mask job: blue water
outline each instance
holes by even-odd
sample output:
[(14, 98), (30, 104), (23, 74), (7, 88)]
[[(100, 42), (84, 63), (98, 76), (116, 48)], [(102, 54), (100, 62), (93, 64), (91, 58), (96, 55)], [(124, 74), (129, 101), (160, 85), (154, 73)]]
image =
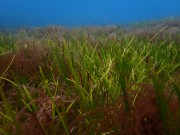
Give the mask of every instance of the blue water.
[(106, 25), (121, 24), (135, 22), (154, 19), (160, 19), (165, 17), (180, 16), (180, 0), (0, 0), (0, 27), (10, 27), (33, 26), (41, 26), (54, 25), (73, 26), (96, 25)]

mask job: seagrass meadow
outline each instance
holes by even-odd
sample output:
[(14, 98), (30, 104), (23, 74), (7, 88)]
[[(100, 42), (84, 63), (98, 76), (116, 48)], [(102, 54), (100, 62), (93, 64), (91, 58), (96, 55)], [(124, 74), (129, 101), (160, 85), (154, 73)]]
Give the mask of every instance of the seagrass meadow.
[(7, 135), (56, 135), (60, 134), (73, 135), (180, 135), (180, 34), (179, 23), (173, 23), (168, 21), (160, 25), (160, 23), (147, 24), (143, 23), (129, 28), (121, 28), (120, 26), (96, 27), (91, 27), (72, 29), (68, 29), (60, 27), (52, 27), (20, 30), (17, 32), (1, 32), (0, 37), (0, 130), (0, 134)]

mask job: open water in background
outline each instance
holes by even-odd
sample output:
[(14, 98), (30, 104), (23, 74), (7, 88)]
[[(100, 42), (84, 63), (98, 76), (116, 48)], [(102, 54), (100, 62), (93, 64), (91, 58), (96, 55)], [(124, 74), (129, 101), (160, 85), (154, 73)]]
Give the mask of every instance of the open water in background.
[(180, 16), (180, 0), (0, 0), (0, 28), (13, 27), (18, 27), (25, 26), (32, 27), (54, 25), (58, 25), (70, 27), (78, 26), (95, 25), (110, 25), (123, 24), (135, 22), (165, 18), (165, 17)]

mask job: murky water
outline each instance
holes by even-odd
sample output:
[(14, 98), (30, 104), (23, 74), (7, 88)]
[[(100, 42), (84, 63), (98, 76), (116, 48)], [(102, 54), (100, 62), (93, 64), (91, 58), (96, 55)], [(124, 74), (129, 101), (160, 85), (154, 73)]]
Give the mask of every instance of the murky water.
[(9, 27), (34, 26), (60, 25), (63, 26), (73, 26), (96, 25), (112, 25), (143, 21), (146, 20), (160, 19), (160, 18), (176, 16), (180, 16), (180, 0), (149, 0), (151, 1), (143, 0), (50, 0), (0, 0), (0, 28)]

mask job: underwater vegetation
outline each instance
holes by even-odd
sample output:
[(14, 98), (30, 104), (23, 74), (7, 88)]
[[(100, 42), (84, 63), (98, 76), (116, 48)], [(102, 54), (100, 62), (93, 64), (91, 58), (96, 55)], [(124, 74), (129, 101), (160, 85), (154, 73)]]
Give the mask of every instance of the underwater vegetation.
[(42, 135), (46, 135), (50, 134), (55, 135), (59, 134), (80, 135), (92, 134), (113, 135), (180, 135), (180, 68), (180, 21), (178, 20), (166, 20), (148, 23), (143, 22), (138, 24), (124, 27), (118, 26), (92, 26), (77, 28), (67, 28), (55, 26), (40, 28), (26, 28), (18, 30), (8, 31), (3, 30), (0, 35), (0, 129), (0, 134), (9, 135), (32, 135), (37, 134)]

